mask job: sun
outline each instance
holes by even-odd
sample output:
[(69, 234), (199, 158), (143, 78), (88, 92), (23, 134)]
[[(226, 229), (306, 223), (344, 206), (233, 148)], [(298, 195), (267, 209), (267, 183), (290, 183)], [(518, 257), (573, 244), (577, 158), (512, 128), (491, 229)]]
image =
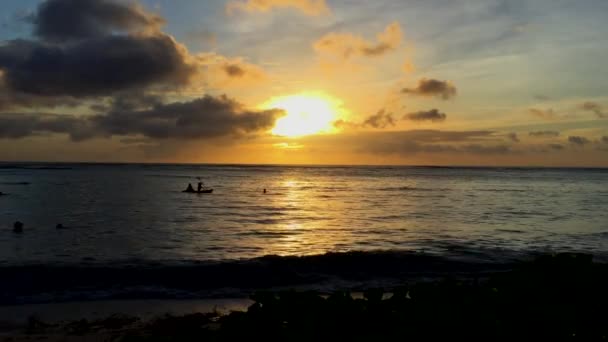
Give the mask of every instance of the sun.
[(262, 107), (281, 109), (285, 111), (286, 115), (277, 120), (274, 127), (270, 132), (275, 135), (289, 137), (297, 137), (315, 134), (330, 133), (334, 131), (333, 123), (338, 116), (340, 103), (336, 100), (322, 94), (316, 93), (302, 93), (291, 95), (273, 98)]

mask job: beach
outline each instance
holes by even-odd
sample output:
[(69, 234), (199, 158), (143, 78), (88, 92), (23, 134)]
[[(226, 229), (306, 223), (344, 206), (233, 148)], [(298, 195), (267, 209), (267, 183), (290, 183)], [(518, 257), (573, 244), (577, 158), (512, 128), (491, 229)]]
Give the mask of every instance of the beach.
[[(314, 291), (257, 291), (250, 296), (251, 300), (191, 301), (117, 301), (94, 303), (53, 304), (23, 307), (6, 307), (0, 310), (0, 318), (14, 310), (13, 321), (25, 312), (34, 311), (23, 325), (0, 320), (0, 337), (7, 341), (47, 340), (52, 341), (126, 341), (195, 340), (234, 341), (253, 338), (274, 341), (327, 340), (339, 338), (355, 341), (434, 338), (463, 338), (470, 341), (560, 339), (604, 340), (608, 334), (604, 309), (608, 301), (605, 290), (608, 285), (608, 263), (594, 263), (591, 255), (569, 253), (540, 256), (533, 260), (514, 264), (510, 270), (490, 273), (483, 278), (470, 279), (449, 277), (433, 281), (418, 281), (405, 283), (389, 292), (373, 286), (358, 295), (339, 290), (325, 295)], [(44, 319), (44, 315), (56, 315), (52, 320)]]

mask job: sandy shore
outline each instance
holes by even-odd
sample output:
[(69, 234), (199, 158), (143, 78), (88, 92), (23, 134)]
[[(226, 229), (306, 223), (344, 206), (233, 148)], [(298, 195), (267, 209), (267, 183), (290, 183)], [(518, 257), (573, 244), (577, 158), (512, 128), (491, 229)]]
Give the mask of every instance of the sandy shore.
[(113, 315), (120, 315), (137, 317), (145, 321), (168, 314), (176, 316), (181, 316), (196, 313), (202, 313), (217, 312), (225, 314), (235, 311), (246, 311), (253, 301), (243, 298), (232, 298), (228, 299), (182, 300), (117, 300), (38, 304), (11, 306), (0, 306), (0, 337), (14, 336), (25, 328), (29, 318), (34, 317), (38, 320), (51, 324), (57, 324), (85, 319), (91, 321), (104, 319)]

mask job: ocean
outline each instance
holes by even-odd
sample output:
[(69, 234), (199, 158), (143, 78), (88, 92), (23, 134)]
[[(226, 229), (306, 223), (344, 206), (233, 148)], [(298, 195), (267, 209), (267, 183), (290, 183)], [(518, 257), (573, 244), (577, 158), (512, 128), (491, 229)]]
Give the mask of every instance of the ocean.
[[(590, 252), (599, 260), (608, 260), (608, 169), (361, 166), (294, 166), (2, 163), (0, 171), (0, 219), (0, 274), (2, 278), (0, 303), (120, 297), (155, 297), (221, 296), (252, 288), (314, 284), (335, 288), (360, 275), (357, 281), (377, 281), (380, 286), (391, 274), (422, 270), (421, 261), (448, 270), (469, 270), (476, 265), (499, 265), (540, 253), (563, 252)], [(182, 194), (189, 182), (196, 187), (197, 177), (214, 190), (212, 194)], [(11, 231), (14, 221), (24, 222), (23, 234)], [(328, 254), (337, 252), (357, 252), (348, 254)]]

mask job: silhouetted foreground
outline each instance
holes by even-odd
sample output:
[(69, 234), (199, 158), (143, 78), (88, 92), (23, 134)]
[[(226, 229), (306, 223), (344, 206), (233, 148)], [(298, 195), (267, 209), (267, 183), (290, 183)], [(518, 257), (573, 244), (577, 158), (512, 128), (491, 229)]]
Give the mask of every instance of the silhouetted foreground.
[(179, 317), (168, 316), (147, 322), (140, 322), (135, 318), (117, 316), (94, 322), (80, 321), (61, 326), (48, 326), (32, 318), (28, 333), (37, 334), (60, 331), (67, 335), (81, 336), (102, 334), (112, 340), (127, 341), (162, 341), (169, 340), (192, 341), (260, 340), (269, 341), (311, 341), (315, 340), (354, 341), (402, 340), (409, 341), (437, 339), (452, 340), (458, 339), (486, 341), (501, 340), (605, 340), (608, 335), (608, 265), (593, 263), (591, 256), (580, 254), (561, 254), (554, 256), (542, 256), (535, 261), (518, 265), (512, 271), (494, 274), (484, 281), (443, 280), (439, 282), (421, 283), (403, 287), (391, 294), (384, 294), (380, 289), (368, 290), (362, 299), (353, 299), (350, 294), (338, 292), (325, 297), (314, 293), (283, 292), (279, 293), (258, 293), (253, 296), (255, 303), (245, 312), (234, 312), (224, 316), (217, 314), (196, 314)]

